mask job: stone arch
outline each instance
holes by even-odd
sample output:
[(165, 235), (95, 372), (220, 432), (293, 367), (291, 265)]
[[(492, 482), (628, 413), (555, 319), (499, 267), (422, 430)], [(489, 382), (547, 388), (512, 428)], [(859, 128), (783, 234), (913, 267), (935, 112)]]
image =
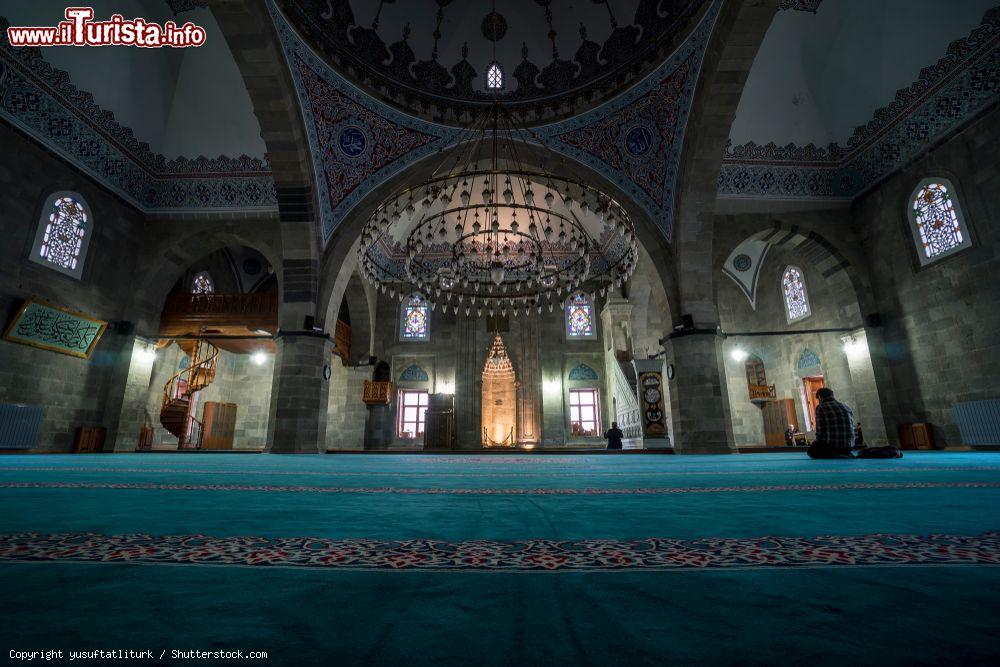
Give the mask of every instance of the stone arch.
[[(144, 269), (139, 276), (130, 308), (130, 317), (136, 321), (139, 334), (153, 335), (157, 329), (164, 302), (170, 290), (191, 264), (208, 254), (230, 245), (242, 245), (256, 249), (275, 267), (280, 266), (282, 256), (280, 239), (266, 239), (248, 230), (242, 231), (235, 227), (229, 230), (216, 230), (192, 229), (182, 234), (177, 232), (168, 224), (162, 240), (149, 243), (150, 255), (142, 264)], [(282, 286), (285, 277), (280, 271), (276, 271), (279, 293), (283, 295)], [(283, 299), (279, 299), (279, 323), (285, 305)]]
[[(823, 234), (790, 222), (766, 217), (756, 218), (749, 223), (742, 225), (727, 217), (723, 217), (729, 228), (735, 227), (739, 235), (734, 243), (716, 247), (712, 274), (721, 273), (728, 260), (722, 253), (729, 250), (730, 254), (747, 241), (758, 240), (766, 243), (769, 247), (783, 249), (796, 253), (801, 259), (802, 268), (808, 272), (807, 281), (820, 275), (838, 297), (838, 308), (846, 323), (863, 326), (863, 315), (874, 311), (874, 304), (866, 275), (839, 245), (832, 242)], [(713, 291), (714, 299), (718, 298), (719, 283), (715, 282)], [(762, 262), (768, 262), (769, 251), (764, 254)]]
[(321, 316), (317, 309), (317, 270), (320, 251), (320, 226), (314, 188), (315, 181), (306, 131), (294, 86), (266, 3), (253, 0), (235, 0), (225, 3), (213, 3), (211, 8), (240, 70), (259, 122), (277, 192), (279, 225), (282, 253), (274, 266), (281, 279), (279, 286), (283, 307), (278, 321), (282, 329), (296, 331), (304, 328), (304, 316)]
[(697, 327), (715, 327), (717, 316), (712, 287), (717, 279), (711, 262), (716, 224), (715, 205), (722, 159), (742, 91), (757, 52), (778, 8), (779, 0), (735, 0), (724, 3), (706, 50), (690, 114), (691, 121), (686, 128), (679, 172), (673, 229), (679, 297), (684, 309), (675, 311), (677, 315), (691, 314)]
[[(362, 227), (375, 206), (393, 192), (406, 184), (427, 178), (441, 162), (443, 156), (467, 149), (467, 144), (461, 144), (426, 157), (387, 179), (354, 206), (337, 227), (330, 239), (320, 261), (319, 284), (319, 311), (324, 314), (324, 322), (330, 322), (336, 315), (333, 304), (339, 304), (351, 274), (357, 266), (357, 255)], [(625, 207), (634, 223), (641, 251), (648, 255), (651, 281), (657, 284), (657, 304), (666, 304), (668, 312), (677, 313), (678, 294), (673, 250), (645, 210), (626, 193), (601, 174), (569, 157), (530, 144), (518, 144), (518, 158), (522, 166), (561, 173), (566, 171), (594, 185), (615, 198)]]

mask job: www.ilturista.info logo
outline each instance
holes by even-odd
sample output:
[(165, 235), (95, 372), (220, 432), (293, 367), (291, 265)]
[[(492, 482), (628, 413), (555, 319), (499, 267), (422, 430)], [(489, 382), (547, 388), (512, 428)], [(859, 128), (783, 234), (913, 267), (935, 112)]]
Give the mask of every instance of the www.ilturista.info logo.
[(190, 22), (180, 26), (171, 20), (162, 25), (139, 18), (125, 19), (121, 14), (113, 14), (108, 21), (93, 21), (94, 11), (92, 7), (67, 7), (64, 14), (66, 20), (53, 27), (7, 27), (7, 37), (12, 46), (52, 47), (57, 46), (132, 46), (144, 48), (157, 48), (166, 47), (181, 48), (201, 46), (206, 41), (205, 29)]

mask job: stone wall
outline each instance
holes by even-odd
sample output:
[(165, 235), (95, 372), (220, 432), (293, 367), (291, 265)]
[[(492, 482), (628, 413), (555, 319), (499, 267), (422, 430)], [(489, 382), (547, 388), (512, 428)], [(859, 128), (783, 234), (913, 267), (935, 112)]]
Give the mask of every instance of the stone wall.
[[(939, 446), (956, 445), (961, 442), (953, 411), (955, 403), (1000, 397), (1000, 291), (995, 283), (1000, 267), (1000, 153), (1000, 106), (966, 126), (962, 131), (855, 202), (853, 213), (870, 268), (873, 295), (884, 324), (885, 351), (898, 396), (896, 422), (931, 422)], [(909, 228), (907, 209), (911, 192), (922, 178), (941, 174), (955, 183), (974, 246), (921, 269)]]
[[(264, 363), (259, 365), (253, 362), (250, 355), (232, 353), (222, 350), (218, 361), (215, 381), (199, 393), (195, 416), (201, 421), (205, 403), (211, 401), (237, 404), (237, 412), (233, 449), (262, 449), (266, 443), (271, 386), (273, 371), (273, 355), (265, 354)], [(149, 384), (146, 405), (146, 411), (154, 425), (154, 444), (161, 446), (176, 446), (178, 439), (164, 429), (159, 421), (163, 387), (173, 374), (179, 371), (186, 355), (177, 344), (171, 344), (158, 350)]]
[[(800, 431), (808, 432), (813, 430), (806, 417), (805, 395), (801, 378), (808, 376), (822, 376), (826, 386), (834, 390), (838, 398), (854, 408), (869, 441), (884, 441), (885, 435), (876, 418), (869, 427), (862, 416), (878, 410), (878, 396), (858, 395), (842, 337), (847, 333), (795, 333), (813, 329), (857, 329), (861, 323), (856, 316), (857, 308), (844, 307), (851, 297), (840, 292), (840, 286), (831, 284), (815, 266), (815, 258), (780, 247), (772, 247), (760, 268), (755, 308), (731, 279), (720, 274), (717, 291), (721, 325), (727, 337), (722, 346), (735, 444), (739, 446), (762, 446), (764, 442), (764, 427), (761, 407), (750, 401), (744, 361), (735, 359), (732, 352), (739, 350), (763, 360), (768, 384), (774, 384), (777, 399), (793, 399)], [(811, 311), (810, 315), (793, 323), (788, 322), (781, 285), (782, 275), (790, 264), (802, 269)], [(819, 365), (800, 365), (800, 358), (807, 350), (819, 357)], [(780, 332), (769, 336), (737, 336), (741, 332)], [(742, 239), (730, 239), (733, 247)]]
[(362, 400), (364, 381), (371, 379), (372, 366), (344, 366), (339, 358), (335, 357), (330, 361), (331, 371), (326, 439), (326, 449), (364, 449), (365, 425), (368, 413), (368, 409)]
[[(597, 338), (590, 340), (567, 340), (562, 312), (557, 307), (551, 312), (509, 315), (501, 333), (520, 385), (518, 392), (518, 434), (521, 441), (549, 446), (604, 443), (602, 438), (571, 437), (569, 425), (569, 389), (593, 386), (598, 389), (601, 403), (601, 428), (610, 423), (610, 397), (605, 378), (599, 302), (592, 311)], [(401, 341), (399, 334), (399, 298), (380, 293), (377, 301), (375, 331), (375, 356), (391, 364), (394, 389), (424, 389), (430, 392), (452, 390), (455, 396), (457, 442), (459, 448), (479, 448), (482, 437), (481, 411), (482, 389), (481, 373), (494, 337), (485, 314), (481, 317), (442, 312), (440, 308), (432, 312), (430, 341)], [(396, 397), (388, 410), (378, 411), (376, 419), (387, 422), (370, 426), (370, 432), (395, 433)], [(598, 380), (569, 381), (570, 370), (584, 362), (598, 373)], [(394, 437), (390, 440), (368, 443), (369, 447), (418, 447), (423, 445)], [(427, 381), (399, 379), (403, 371), (415, 364), (427, 374)]]
[[(0, 142), (5, 157), (0, 162), (0, 308), (0, 316), (5, 327), (25, 299), (34, 297), (111, 322), (125, 318), (143, 226), (142, 215), (6, 125), (0, 125)], [(0, 340), (0, 401), (47, 406), (37, 448), (43, 451), (70, 451), (77, 426), (115, 426), (104, 419), (109, 396), (124, 393), (127, 373), (115, 373), (133, 354), (134, 335), (110, 330), (104, 334), (90, 359), (81, 359)], [(80, 281), (29, 260), (44, 202), (51, 193), (64, 190), (80, 192), (91, 209), (92, 235)], [(138, 440), (138, 433), (126, 434), (122, 435)]]

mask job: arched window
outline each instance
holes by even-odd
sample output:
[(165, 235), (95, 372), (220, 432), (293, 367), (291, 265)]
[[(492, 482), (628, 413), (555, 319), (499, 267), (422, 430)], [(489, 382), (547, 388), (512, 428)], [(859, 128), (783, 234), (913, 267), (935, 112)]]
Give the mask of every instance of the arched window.
[(569, 298), (566, 306), (565, 313), (567, 337), (573, 339), (591, 339), (597, 337), (593, 315), (593, 305), (591, 299), (583, 293), (577, 293)]
[(807, 292), (802, 271), (798, 267), (788, 266), (784, 272), (782, 279), (782, 290), (788, 321), (793, 322), (807, 317), (810, 313), (810, 309)]
[(504, 73), (498, 62), (492, 62), (488, 69), (486, 76), (486, 88), (489, 90), (502, 90), (504, 86)]
[(57, 192), (48, 197), (42, 210), (31, 255), (33, 261), (75, 278), (81, 279), (86, 254), (92, 233), (92, 222), (89, 208), (81, 196), (74, 192)]
[(921, 265), (925, 265), (954, 253), (971, 245), (971, 240), (953, 184), (945, 178), (925, 178), (913, 192), (908, 209), (911, 230)]
[(191, 293), (196, 294), (212, 294), (215, 292), (214, 283), (209, 273), (205, 271), (202, 271), (195, 275), (192, 281), (191, 288)]
[(428, 301), (419, 294), (413, 294), (403, 300), (400, 313), (400, 338), (404, 340), (417, 341), (425, 341), (429, 339), (430, 312)]

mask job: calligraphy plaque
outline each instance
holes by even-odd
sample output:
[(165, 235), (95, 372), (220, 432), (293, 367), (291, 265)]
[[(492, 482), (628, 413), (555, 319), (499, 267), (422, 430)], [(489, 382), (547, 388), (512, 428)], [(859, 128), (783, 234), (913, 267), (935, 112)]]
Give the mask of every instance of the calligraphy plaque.
[(3, 335), (5, 340), (82, 358), (89, 358), (105, 329), (108, 323), (82, 313), (63, 309), (39, 300), (27, 300), (15, 316)]
[(640, 373), (639, 380), (639, 391), (642, 404), (643, 418), (643, 433), (645, 437), (662, 437), (666, 436), (665, 404), (664, 400), (661, 373), (648, 371)]

